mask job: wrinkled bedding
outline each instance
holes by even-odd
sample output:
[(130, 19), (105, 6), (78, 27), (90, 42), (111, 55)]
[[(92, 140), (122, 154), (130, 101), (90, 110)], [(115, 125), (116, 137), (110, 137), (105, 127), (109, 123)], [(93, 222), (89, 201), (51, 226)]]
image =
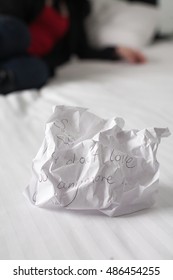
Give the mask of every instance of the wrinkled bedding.
[(58, 210), (37, 208), (31, 205), (23, 196), (23, 192), (29, 181), (31, 174), (31, 164), (43, 140), (45, 124), (52, 112), (52, 105), (65, 105), (85, 107), (101, 117), (107, 119), (117, 115), (126, 119), (126, 129), (136, 128), (141, 129), (148, 127), (168, 127), (173, 132), (173, 42), (170, 41), (151, 46), (144, 50), (150, 60), (147, 64), (131, 66), (125, 63), (107, 63), (91, 61), (73, 61), (58, 71), (56, 77), (47, 85), (39, 91), (31, 90), (11, 94), (6, 97), (0, 96), (0, 237), (0, 259), (173, 259), (173, 174), (172, 170), (173, 162), (173, 153), (172, 136), (163, 140), (158, 153), (158, 159), (161, 165), (158, 199), (154, 207), (128, 215), (112, 218), (94, 212)]

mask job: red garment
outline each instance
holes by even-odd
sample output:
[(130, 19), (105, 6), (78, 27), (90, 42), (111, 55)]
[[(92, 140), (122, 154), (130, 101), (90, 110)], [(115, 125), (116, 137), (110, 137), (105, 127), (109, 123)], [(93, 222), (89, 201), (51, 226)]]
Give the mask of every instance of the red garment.
[(33, 55), (43, 56), (50, 52), (56, 43), (57, 42), (65, 35), (68, 29), (69, 25), (69, 20), (67, 17), (63, 17), (62, 15), (52, 8), (46, 6), (42, 11), (35, 21), (30, 24), (29, 28), (31, 36), (31, 43), (29, 49), (28, 47), (28, 52)]

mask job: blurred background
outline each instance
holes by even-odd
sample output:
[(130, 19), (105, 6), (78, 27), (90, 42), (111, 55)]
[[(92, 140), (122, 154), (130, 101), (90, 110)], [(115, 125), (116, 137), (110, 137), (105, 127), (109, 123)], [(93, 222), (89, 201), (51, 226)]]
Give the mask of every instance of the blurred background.
[[(0, 259), (68, 259), (115, 259), (146, 259), (150, 260), (173, 259), (173, 171), (173, 152), (172, 137), (163, 140), (158, 151), (158, 160), (161, 164), (159, 185), (154, 185), (154, 189), (159, 191), (154, 207), (133, 214), (111, 219), (100, 215), (77, 210), (60, 209), (54, 205), (52, 201), (54, 190), (49, 181), (44, 185), (37, 184), (39, 190), (43, 191), (46, 197), (48, 187), (50, 203), (44, 209), (34, 207), (23, 197), (23, 191), (30, 181), (32, 162), (45, 136), (45, 125), (52, 113), (52, 108), (58, 105), (87, 108), (93, 113), (104, 119), (122, 117), (125, 121), (125, 130), (137, 129), (141, 130), (150, 127), (168, 127), (173, 132), (173, 0), (144, 0), (138, 1), (104, 0), (0, 0)], [(139, 193), (145, 198), (150, 189), (142, 184), (136, 192), (136, 183), (130, 193), (132, 198), (131, 209), (133, 209), (133, 202), (142, 203), (133, 193)], [(79, 113), (75, 112), (69, 120), (70, 133), (76, 139)], [(55, 183), (55, 191), (60, 177), (57, 168), (49, 180)], [(47, 161), (47, 147), (44, 146), (43, 160), (53, 167), (52, 156)], [(45, 173), (44, 166), (37, 161), (41, 174)], [(115, 205), (119, 205), (116, 194), (117, 189), (115, 184)], [(83, 122), (83, 127), (89, 130), (88, 123)], [(89, 194), (85, 197), (88, 202), (93, 196)], [(50, 147), (51, 152), (55, 149), (59, 150), (55, 145)], [(67, 180), (71, 181), (70, 175), (64, 173)], [(63, 113), (66, 120), (66, 106)], [(132, 151), (136, 157), (136, 148)], [(73, 119), (77, 124), (74, 129)], [(37, 192), (32, 200), (37, 199)], [(123, 142), (121, 153), (125, 146)], [(63, 146), (65, 154), (67, 148)], [(45, 137), (48, 144), (49, 138)]]
[(39, 1), (29, 0), (24, 1), (18, 0), (1, 0), (0, 5), (0, 37), (1, 41), (0, 48), (0, 92), (5, 95), (16, 90), (35, 88), (39, 89), (44, 85), (53, 77), (57, 68), (70, 61), (71, 57), (75, 56), (80, 59), (109, 60), (121, 60), (132, 63), (143, 63), (148, 60), (142, 52), (145, 47), (150, 45), (157, 39), (170, 39), (173, 34), (173, 2), (170, 0), (130, 0), (128, 1), (118, 0), (37, 0)]

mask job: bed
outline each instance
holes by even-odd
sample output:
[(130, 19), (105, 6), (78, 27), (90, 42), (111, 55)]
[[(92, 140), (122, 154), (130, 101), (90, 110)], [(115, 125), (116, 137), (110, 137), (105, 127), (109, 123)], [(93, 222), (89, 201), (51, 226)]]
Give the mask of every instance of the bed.
[(109, 118), (115, 116), (122, 116), (126, 121), (126, 128), (167, 127), (173, 132), (173, 41), (158, 43), (143, 50), (148, 56), (149, 60), (148, 64), (131, 66), (125, 63), (113, 63), (90, 61), (80, 61), (74, 60), (68, 65), (63, 66), (54, 79), (50, 80), (49, 84), (39, 91), (25, 91), (11, 94), (6, 97), (0, 96), (0, 201), (0, 259), (145, 259), (173, 259), (173, 174), (172, 170), (173, 162), (173, 152), (172, 137), (163, 140), (158, 150), (158, 159), (161, 164), (160, 181), (160, 189), (155, 207), (129, 215), (112, 218), (96, 213), (37, 208), (31, 205), (23, 196), (23, 192), (30, 179), (32, 160), (39, 148), (44, 136), (45, 123), (51, 114), (53, 105), (65, 105), (86, 107), (92, 112), (104, 118)]

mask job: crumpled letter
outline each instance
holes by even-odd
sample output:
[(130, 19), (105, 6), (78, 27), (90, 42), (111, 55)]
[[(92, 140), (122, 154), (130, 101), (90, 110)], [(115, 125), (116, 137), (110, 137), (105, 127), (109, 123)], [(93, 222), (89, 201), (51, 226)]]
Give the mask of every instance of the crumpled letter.
[(155, 196), (158, 190), (159, 172), (159, 164), (156, 158), (157, 149), (162, 137), (166, 137), (170, 135), (168, 128), (155, 128), (139, 130), (135, 129), (129, 130), (123, 130), (124, 124), (124, 120), (120, 118), (114, 118), (109, 120), (105, 120), (87, 111), (87, 109), (67, 106), (56, 106), (52, 115), (46, 125), (45, 136), (43, 143), (38, 153), (33, 161), (31, 180), (25, 191), (25, 195), (35, 206), (58, 207), (77, 210), (98, 210), (110, 216), (116, 216), (134, 212), (146, 208), (151, 207), (155, 201)]

